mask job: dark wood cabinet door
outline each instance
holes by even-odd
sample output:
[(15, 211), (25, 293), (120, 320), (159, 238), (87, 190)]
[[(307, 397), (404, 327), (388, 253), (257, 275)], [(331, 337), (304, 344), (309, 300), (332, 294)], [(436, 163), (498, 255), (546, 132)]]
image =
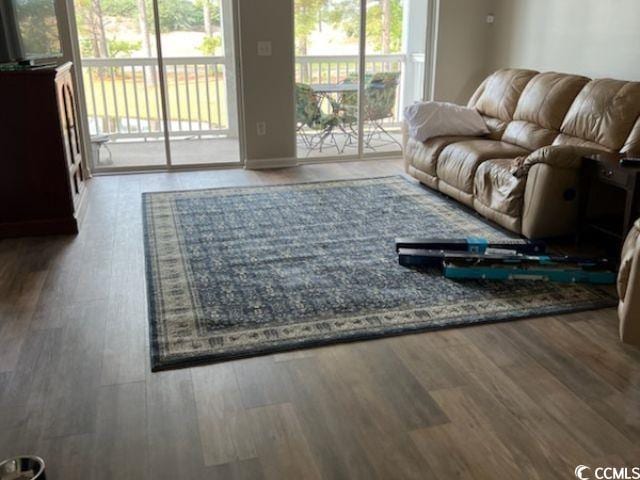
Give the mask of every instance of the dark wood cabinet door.
[(56, 79), (56, 87), (60, 120), (65, 147), (65, 155), (69, 172), (69, 181), (75, 209), (78, 208), (78, 203), (84, 190), (84, 175), (76, 111), (75, 97), (70, 70), (66, 70), (58, 75)]

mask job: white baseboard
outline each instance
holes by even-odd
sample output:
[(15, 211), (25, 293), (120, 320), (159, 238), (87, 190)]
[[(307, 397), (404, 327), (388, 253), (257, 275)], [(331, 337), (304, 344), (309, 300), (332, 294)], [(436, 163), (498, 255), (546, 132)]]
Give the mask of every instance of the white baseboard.
[(265, 169), (280, 168), (293, 167), (299, 165), (298, 159), (292, 157), (290, 158), (279, 158), (257, 159), (247, 159), (245, 162), (245, 169)]

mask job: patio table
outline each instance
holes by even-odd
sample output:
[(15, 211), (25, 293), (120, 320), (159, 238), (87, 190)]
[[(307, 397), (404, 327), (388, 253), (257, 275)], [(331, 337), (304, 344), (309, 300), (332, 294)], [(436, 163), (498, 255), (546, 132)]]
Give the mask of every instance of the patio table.
[[(322, 151), (326, 139), (329, 139), (340, 155), (344, 151), (346, 147), (357, 145), (357, 134), (353, 127), (349, 125), (345, 126), (342, 122), (335, 124), (328, 124), (318, 136), (317, 143), (312, 141), (307, 145), (308, 149), (307, 156), (315, 149)], [(343, 93), (358, 92), (359, 88), (358, 83), (325, 83), (311, 84), (310, 87), (317, 93), (319, 107), (327, 114), (336, 113), (341, 107), (338, 99), (334, 98)], [(334, 133), (336, 129), (346, 138), (342, 147), (338, 146)], [(379, 85), (371, 84), (366, 88), (384, 88), (384, 85)], [(333, 96), (334, 100), (330, 100)]]
[(318, 84), (311, 84), (310, 86), (317, 94), (319, 98), (319, 105), (326, 104), (329, 109), (333, 108), (330, 99), (335, 94), (351, 92), (357, 92), (359, 87), (357, 83), (320, 83)]
[[(358, 92), (359, 88), (358, 83), (319, 83), (317, 84), (311, 84), (310, 87), (318, 94), (321, 104), (330, 97), (335, 94), (353, 92)], [(384, 88), (383, 85), (372, 84), (367, 86), (367, 88)], [(330, 101), (328, 105), (331, 105)]]
[(338, 93), (349, 92), (358, 90), (358, 83), (340, 83), (336, 84), (328, 83), (323, 83), (321, 84), (312, 84), (310, 85), (313, 90), (319, 93), (323, 93), (327, 94), (332, 93)]

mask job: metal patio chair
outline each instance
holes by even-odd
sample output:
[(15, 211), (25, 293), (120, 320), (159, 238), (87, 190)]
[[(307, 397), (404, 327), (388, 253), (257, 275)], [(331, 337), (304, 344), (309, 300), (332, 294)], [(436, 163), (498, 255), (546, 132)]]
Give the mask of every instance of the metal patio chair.
[[(390, 144), (396, 144), (401, 149), (401, 145), (392, 134), (387, 131), (383, 123), (384, 119), (393, 118), (400, 72), (379, 72), (365, 75), (365, 82), (363, 106), (363, 121), (368, 130), (363, 139), (364, 145), (371, 150)], [(358, 97), (357, 92), (347, 92), (342, 94), (337, 103), (343, 128), (347, 136), (343, 149), (349, 147), (356, 147), (358, 136), (355, 127), (358, 123)], [(358, 83), (357, 74), (353, 74), (341, 81), (345, 83)], [(374, 143), (375, 138), (379, 140)]]
[(302, 140), (303, 144), (307, 150), (306, 156), (310, 155), (312, 151), (317, 150), (321, 152), (327, 143), (339, 153), (341, 149), (337, 142), (334, 132), (335, 127), (339, 125), (340, 121), (336, 114), (332, 105), (329, 114), (322, 111), (322, 99), (309, 84), (296, 83), (296, 132)]

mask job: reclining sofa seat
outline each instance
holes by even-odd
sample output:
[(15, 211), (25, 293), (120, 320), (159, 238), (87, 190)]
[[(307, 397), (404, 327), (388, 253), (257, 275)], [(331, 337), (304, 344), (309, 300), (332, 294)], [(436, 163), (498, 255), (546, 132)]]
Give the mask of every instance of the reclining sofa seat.
[[(516, 96), (512, 88), (505, 97), (515, 100), (512, 110), (502, 112), (501, 118), (510, 120), (499, 126), (502, 133), (499, 140), (485, 139), (465, 141), (450, 145), (444, 149), (437, 161), (437, 173), (440, 180), (439, 190), (476, 209), (482, 214), (508, 228), (519, 232), (523, 189), (512, 173), (513, 159), (526, 157), (532, 151), (552, 143), (557, 135), (561, 123), (574, 98), (587, 82), (586, 78), (550, 73), (537, 74), (529, 71), (517, 71), (520, 78), (528, 78)], [(482, 112), (486, 112), (487, 90), (480, 95), (475, 107)], [(491, 164), (482, 170), (479, 190), (476, 182), (477, 172), (486, 162)], [(492, 92), (494, 97), (500, 98), (500, 90)], [(478, 201), (478, 192), (482, 196)]]
[(518, 175), (514, 174), (529, 153), (552, 144), (559, 134), (562, 123), (574, 100), (589, 80), (585, 77), (549, 72), (537, 74), (530, 80), (519, 99), (513, 119), (508, 125), (502, 137), (503, 142), (516, 145), (526, 150), (524, 156), (513, 156), (505, 158), (494, 157), (478, 167), (474, 180), (474, 208), (484, 216), (512, 231), (522, 234), (522, 218), (526, 180), (526, 175)]
[(574, 233), (576, 229), (578, 209), (578, 200), (562, 201), (563, 193), (571, 190), (578, 191), (581, 160), (585, 154), (600, 152), (618, 153), (637, 153), (636, 129), (640, 118), (640, 82), (631, 82), (609, 79), (596, 79), (589, 82), (580, 92), (572, 104), (551, 147), (541, 149), (531, 154), (525, 161), (529, 169), (526, 181), (522, 226), (522, 233), (528, 237), (547, 237)]
[[(449, 145), (474, 139), (487, 139), (499, 141), (509, 121), (511, 120), (521, 93), (528, 82), (537, 72), (529, 70), (515, 69), (502, 69), (487, 77), (477, 89), (469, 101), (468, 106), (476, 108), (482, 116), (490, 132), (487, 138), (479, 137), (453, 136), (434, 137), (426, 142), (421, 142), (407, 136), (405, 128), (404, 145), (405, 168), (407, 172), (429, 187), (439, 189), (439, 178), (437, 174), (437, 163), (441, 154)], [(455, 195), (455, 191), (449, 188), (449, 193)], [(458, 199), (468, 197), (461, 195)]]
[(507, 69), (497, 71), (485, 80), (470, 99), (469, 106), (477, 108), (492, 132), (486, 137), (440, 137), (421, 142), (405, 137), (405, 163), (407, 172), (423, 183), (475, 208), (480, 214), (513, 231), (530, 238), (542, 238), (572, 233), (575, 229), (577, 209), (578, 172), (582, 155), (595, 151), (615, 151), (632, 152), (640, 150), (640, 83), (626, 82), (605, 79), (590, 81), (584, 77), (547, 72), (539, 74), (529, 70)]

